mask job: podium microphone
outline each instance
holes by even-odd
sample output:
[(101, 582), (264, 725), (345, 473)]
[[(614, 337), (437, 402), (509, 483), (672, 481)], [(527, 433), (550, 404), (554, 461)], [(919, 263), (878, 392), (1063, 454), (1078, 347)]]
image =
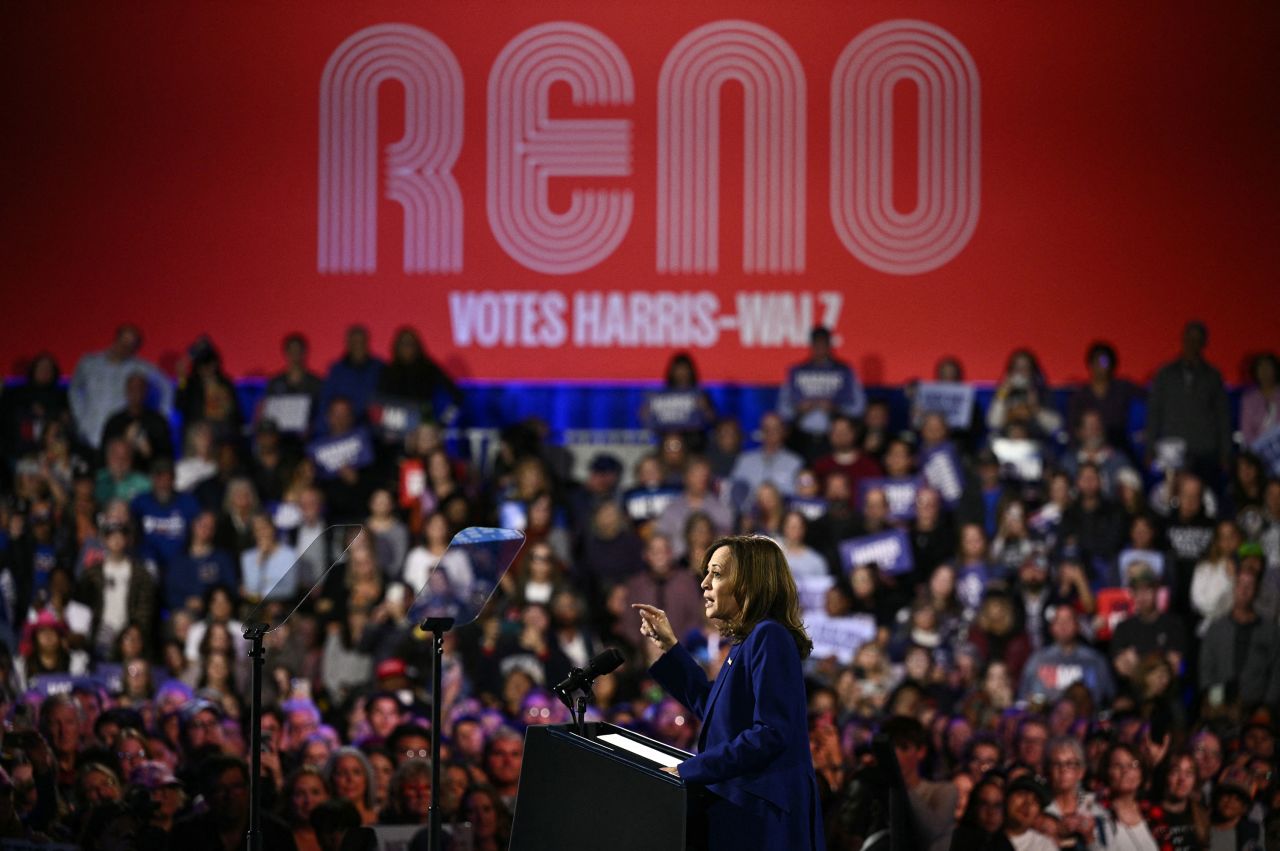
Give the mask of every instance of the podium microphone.
[(616, 648), (610, 648), (591, 659), (586, 668), (574, 668), (564, 680), (551, 689), (566, 705), (572, 708), (571, 694), (575, 691), (589, 689), (593, 680), (597, 677), (612, 672), (624, 662), (624, 655)]

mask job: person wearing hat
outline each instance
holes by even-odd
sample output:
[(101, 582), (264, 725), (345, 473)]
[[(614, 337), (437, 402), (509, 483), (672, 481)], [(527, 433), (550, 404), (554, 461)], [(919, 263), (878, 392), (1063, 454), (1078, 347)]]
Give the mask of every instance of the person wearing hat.
[(1049, 802), (1049, 792), (1031, 774), (1022, 774), (1008, 783), (1005, 792), (1005, 814), (1004, 833), (1015, 851), (1057, 851), (1057, 843), (1050, 837), (1037, 829), (1043, 809)]
[(1273, 622), (1280, 621), (1280, 565), (1268, 566), (1265, 552), (1262, 545), (1255, 541), (1245, 541), (1239, 548), (1236, 555), (1240, 571), (1249, 571), (1258, 574), (1258, 589), (1255, 601), (1255, 609), (1264, 621)]
[(1211, 818), (1212, 822), (1209, 845), (1210, 849), (1244, 849), (1261, 847), (1261, 835), (1257, 822), (1247, 818), (1253, 803), (1253, 795), (1251, 785), (1247, 777), (1242, 771), (1228, 768), (1222, 775), (1213, 792)]
[(1133, 614), (1118, 624), (1113, 634), (1110, 647), (1111, 659), (1121, 677), (1130, 678), (1136, 670), (1139, 660), (1153, 653), (1163, 654), (1175, 672), (1181, 671), (1187, 648), (1187, 631), (1182, 619), (1172, 612), (1160, 611), (1159, 604), (1160, 579), (1151, 566), (1144, 561), (1135, 561), (1129, 567), (1127, 579), (1133, 598)]
[(144, 794), (151, 804), (147, 809), (151, 812), (149, 827), (164, 834), (171, 832), (177, 815), (186, 804), (186, 794), (182, 783), (163, 762), (156, 761), (144, 761), (134, 769), (128, 778), (131, 788), (126, 794), (127, 800), (132, 800), (134, 795)]
[(582, 482), (581, 488), (575, 488), (568, 496), (568, 503), (573, 529), (586, 529), (600, 504), (618, 501), (618, 485), (622, 480), (622, 463), (613, 453), (599, 452), (594, 454), (586, 470), (586, 481)]
[(43, 674), (63, 674), (82, 675), (88, 672), (89, 662), (88, 655), (81, 651), (72, 651), (67, 642), (68, 629), (66, 623), (53, 612), (44, 609), (24, 625), (18, 648), (20, 654), (13, 660), (18, 683), (24, 689), (29, 687), (31, 680)]

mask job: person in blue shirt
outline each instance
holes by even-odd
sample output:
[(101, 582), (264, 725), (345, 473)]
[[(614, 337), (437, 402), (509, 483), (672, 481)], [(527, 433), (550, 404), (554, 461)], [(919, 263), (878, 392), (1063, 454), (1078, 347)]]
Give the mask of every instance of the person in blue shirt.
[(187, 541), (190, 524), (200, 512), (199, 504), (190, 493), (175, 492), (173, 462), (166, 457), (153, 462), (151, 469), (151, 491), (139, 494), (131, 502), (131, 510), (141, 531), (140, 555), (162, 578), (178, 556), (182, 554)]
[(247, 600), (255, 603), (265, 598), (276, 600), (289, 600), (297, 591), (297, 572), (290, 572), (298, 556), (294, 550), (280, 542), (275, 526), (267, 514), (258, 512), (253, 518), (252, 524), (255, 546), (241, 554), (241, 595)]
[(206, 511), (196, 516), (191, 525), (190, 544), (184, 552), (175, 557), (162, 578), (164, 600), (167, 611), (171, 613), (185, 608), (197, 613), (203, 609), (203, 600), (210, 589), (219, 586), (235, 589), (240, 584), (236, 562), (230, 553), (214, 545), (218, 519), (213, 512)]
[(840, 414), (855, 418), (862, 416), (867, 406), (866, 392), (852, 367), (834, 356), (831, 331), (823, 326), (816, 326), (810, 333), (810, 355), (805, 361), (790, 368), (786, 379), (779, 390), (778, 413), (791, 425), (794, 448), (810, 461), (827, 451), (826, 438), (833, 415)]
[(703, 720), (697, 755), (667, 770), (689, 784), (707, 788), (705, 846), (713, 851), (756, 849), (825, 849), (823, 820), (809, 746), (806, 697), (801, 664), (813, 646), (801, 622), (797, 590), (783, 552), (773, 540), (757, 536), (737, 536), (717, 539), (704, 556), (702, 586), (707, 617), (717, 621), (731, 645), (714, 684), (678, 640), (664, 611), (644, 603), (633, 604), (641, 613), (641, 632), (664, 652), (649, 672), (669, 692)]
[[(368, 329), (361, 325), (352, 325), (347, 331), (344, 355), (332, 364), (324, 381), (317, 414), (322, 416), (333, 399), (339, 397), (347, 399), (352, 405), (358, 418), (363, 418), (368, 404), (377, 388), (385, 363), (370, 353)], [(324, 426), (322, 421), (316, 425)]]

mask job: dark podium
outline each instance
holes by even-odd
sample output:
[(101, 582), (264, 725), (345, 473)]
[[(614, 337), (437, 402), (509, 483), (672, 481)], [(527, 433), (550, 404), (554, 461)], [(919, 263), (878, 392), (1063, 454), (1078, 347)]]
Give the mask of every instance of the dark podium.
[(510, 847), (511, 851), (544, 851), (548, 849), (609, 849), (613, 851), (703, 851), (699, 843), (706, 832), (695, 824), (699, 807), (691, 799), (692, 791), (676, 777), (661, 771), (663, 757), (675, 764), (693, 755), (608, 723), (587, 723), (585, 736), (579, 735), (574, 725), (531, 726), (527, 731)]

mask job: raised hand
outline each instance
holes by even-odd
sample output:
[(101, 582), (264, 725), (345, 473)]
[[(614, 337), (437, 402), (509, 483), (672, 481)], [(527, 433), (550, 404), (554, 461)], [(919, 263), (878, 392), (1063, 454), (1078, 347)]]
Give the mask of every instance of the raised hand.
[(677, 643), (677, 638), (665, 612), (652, 605), (640, 603), (635, 603), (631, 606), (639, 611), (641, 619), (641, 634), (648, 638), (664, 652), (668, 650)]

